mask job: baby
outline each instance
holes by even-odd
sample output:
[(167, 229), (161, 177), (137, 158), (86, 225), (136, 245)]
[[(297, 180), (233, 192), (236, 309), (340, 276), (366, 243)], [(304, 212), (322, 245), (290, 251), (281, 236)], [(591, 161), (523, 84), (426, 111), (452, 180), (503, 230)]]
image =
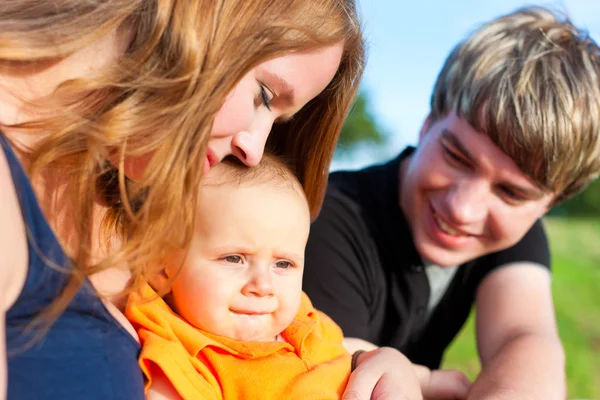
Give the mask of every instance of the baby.
[[(294, 175), (283, 163), (267, 155), (257, 167), (249, 168), (230, 160), (214, 166), (205, 177), (201, 194), (202, 205), (197, 216), (196, 230), (189, 253), (183, 260), (174, 257), (169, 260), (163, 274), (151, 282), (154, 289), (147, 285), (142, 293), (131, 297), (126, 313), (138, 332), (142, 345), (140, 364), (146, 377), (148, 398), (221, 399), (339, 399), (344, 391), (351, 369), (351, 357), (342, 345), (343, 335), (338, 326), (325, 315), (315, 310), (302, 290), (304, 251), (310, 227), (309, 208), (301, 186)], [(170, 292), (162, 299), (155, 294), (168, 288)]]

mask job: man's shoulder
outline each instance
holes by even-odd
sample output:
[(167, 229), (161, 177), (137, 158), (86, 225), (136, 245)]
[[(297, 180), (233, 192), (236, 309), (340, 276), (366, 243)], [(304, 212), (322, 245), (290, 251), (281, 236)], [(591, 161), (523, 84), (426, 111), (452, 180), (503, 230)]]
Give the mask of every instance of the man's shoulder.
[(401, 265), (412, 266), (419, 257), (413, 244), (410, 229), (399, 205), (399, 175), (400, 163), (410, 152), (405, 151), (392, 160), (357, 171), (337, 171), (330, 176), (329, 184), (321, 212), (311, 229), (308, 252), (320, 251), (325, 242), (329, 247), (335, 247), (335, 254), (351, 252), (362, 255), (362, 268), (389, 274), (400, 274), (405, 272), (406, 268), (399, 268), (398, 251), (403, 253)]
[(346, 203), (360, 209), (377, 208), (383, 203), (397, 202), (398, 187), (399, 183), (398, 177), (400, 161), (404, 158), (405, 150), (402, 154), (382, 163), (376, 164), (357, 170), (343, 170), (334, 172), (330, 174), (325, 201)]

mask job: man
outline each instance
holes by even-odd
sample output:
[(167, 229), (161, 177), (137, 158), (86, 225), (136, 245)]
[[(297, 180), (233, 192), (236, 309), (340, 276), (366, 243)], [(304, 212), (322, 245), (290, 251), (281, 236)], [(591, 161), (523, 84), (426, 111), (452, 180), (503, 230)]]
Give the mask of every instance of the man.
[(409, 148), (389, 163), (354, 172), (332, 173), (322, 212), (312, 227), (307, 251), (304, 287), (316, 307), (330, 316), (343, 328), (348, 349), (370, 349), (376, 346), (391, 346), (402, 352), (414, 363), (438, 369), (445, 349), (462, 327), (474, 303), (476, 307), (477, 343), (483, 370), (469, 392), (468, 399), (565, 399), (565, 358), (557, 332), (552, 301), (549, 252), (540, 218), (557, 203), (583, 190), (600, 172), (600, 50), (595, 43), (563, 17), (543, 8), (528, 8), (497, 19), (476, 30), (453, 50), (439, 75), (431, 99), (431, 110), (421, 129), (418, 149)]

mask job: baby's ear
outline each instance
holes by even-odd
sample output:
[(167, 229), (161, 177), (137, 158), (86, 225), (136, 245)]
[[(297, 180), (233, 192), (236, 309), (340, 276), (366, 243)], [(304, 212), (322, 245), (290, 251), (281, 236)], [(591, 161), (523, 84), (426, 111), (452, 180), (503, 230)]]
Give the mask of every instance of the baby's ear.
[(153, 276), (149, 281), (150, 286), (158, 293), (163, 294), (170, 291), (170, 286), (172, 282), (165, 268), (164, 268)]
[(175, 251), (164, 259), (162, 263), (161, 262), (163, 268), (154, 275), (149, 281), (149, 283), (155, 291), (163, 296), (170, 293), (173, 282), (181, 268), (183, 263), (184, 257), (181, 252)]

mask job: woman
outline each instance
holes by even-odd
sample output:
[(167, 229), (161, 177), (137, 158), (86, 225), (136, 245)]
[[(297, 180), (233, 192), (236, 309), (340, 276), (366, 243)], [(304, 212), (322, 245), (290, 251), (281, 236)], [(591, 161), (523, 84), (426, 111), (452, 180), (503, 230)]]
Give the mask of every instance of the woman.
[[(310, 203), (313, 217), (319, 210), (326, 181), (326, 173), (344, 117), (355, 94), (363, 66), (363, 48), (353, 3), (344, 0), (228, 1), (202, 0), (108, 0), (92, 2), (78, 0), (6, 0), (0, 9), (0, 157), (0, 278), (3, 315), (0, 334), (7, 338), (6, 349), (0, 345), (0, 396), (16, 398), (142, 399), (142, 380), (136, 361), (139, 348), (130, 326), (121, 313), (126, 295), (156, 273), (163, 253), (168, 247), (186, 248), (190, 240), (198, 185), (203, 173), (230, 153), (250, 166), (258, 163), (265, 147), (293, 161)], [(349, 392), (368, 396), (385, 370), (370, 361), (396, 357), (385, 350), (362, 356)]]

